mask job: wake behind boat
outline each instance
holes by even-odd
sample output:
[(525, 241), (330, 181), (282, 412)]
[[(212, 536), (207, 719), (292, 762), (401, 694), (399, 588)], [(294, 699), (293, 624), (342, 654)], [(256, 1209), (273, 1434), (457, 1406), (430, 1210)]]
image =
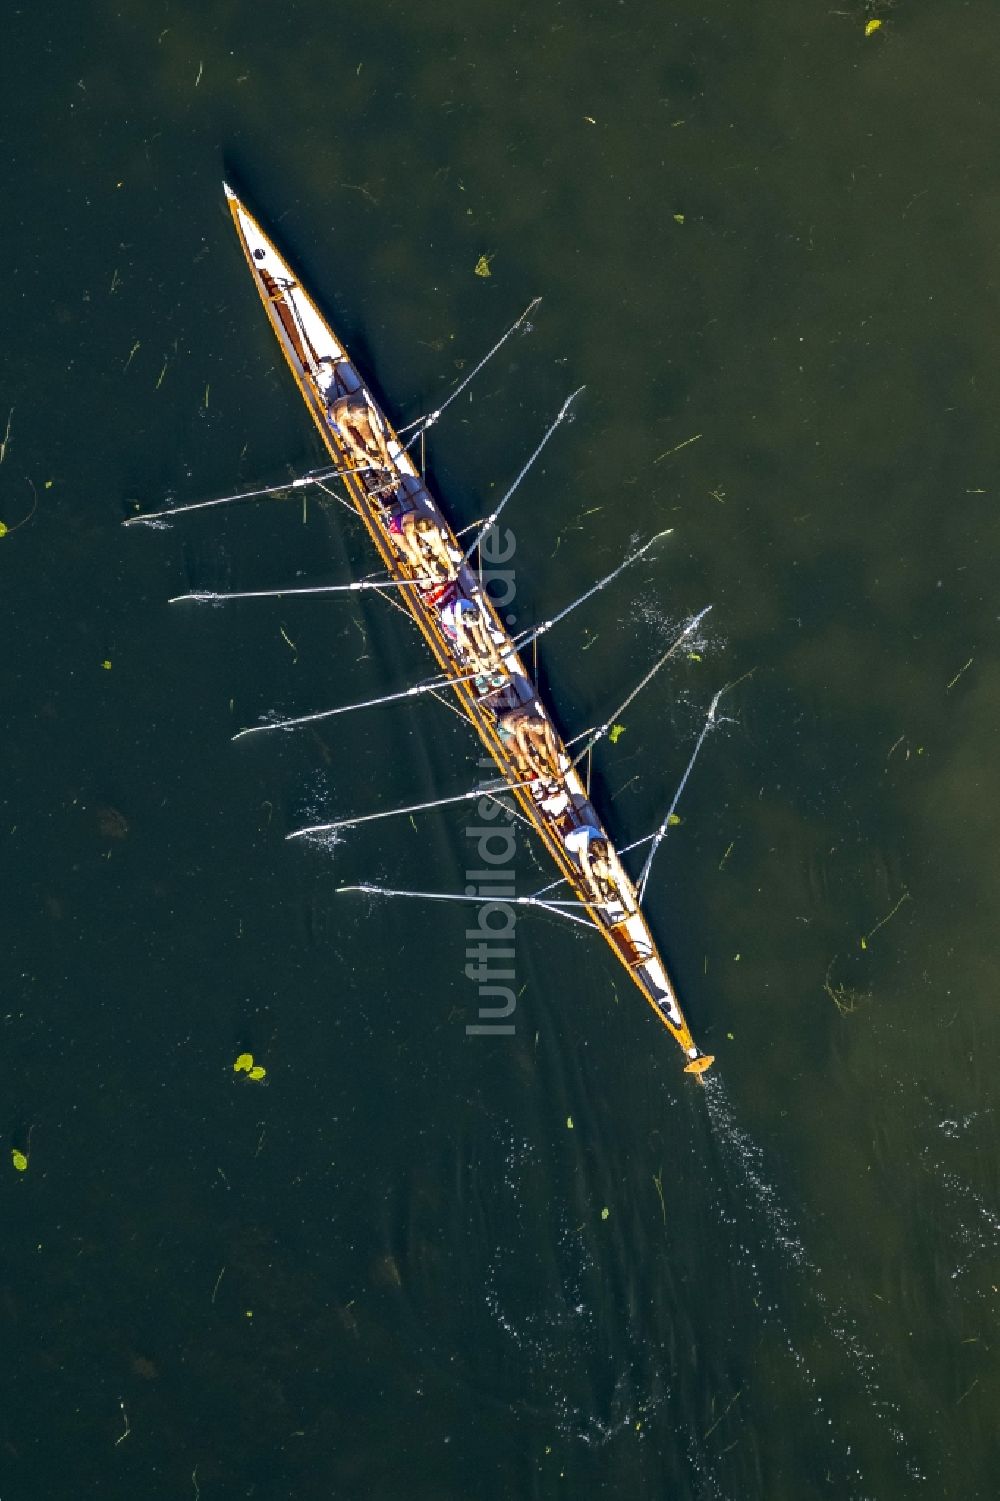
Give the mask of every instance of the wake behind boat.
[[(513, 638), (482, 580), (482, 559), (503, 506), (566, 414), (577, 392), (566, 403), (506, 495), (468, 540), (459, 540), (410, 453), (440, 412), (430, 414), (404, 444), (336, 334), (279, 250), (229, 185), (225, 189), (235, 228), (271, 326), (333, 464), (331, 476), (306, 476), (299, 484), (337, 477), (367, 529), (386, 570), (385, 580), (359, 582), (342, 588), (374, 587), (385, 591), (409, 612), (426, 641), (439, 673), (427, 683), (371, 703), (447, 687), (499, 770), (500, 781), (467, 794), (468, 799), (510, 793), (546, 848), (573, 900), (559, 901), (543, 893), (513, 900), (558, 911), (562, 916), (597, 929), (683, 1051), (686, 1071), (701, 1075), (714, 1061), (696, 1045), (641, 907), (641, 893), (667, 820), (648, 842), (652, 847), (637, 883), (631, 879), (590, 798), (579, 768), (625, 707), (692, 633), (702, 615), (694, 618), (613, 716), (570, 753), (523, 660), (524, 650), (580, 601), (531, 631)], [(321, 834), (367, 820), (356, 818), (295, 831), (289, 838)], [(653, 544), (647, 543), (583, 597), (589, 597)], [(384, 895), (463, 900), (446, 893), (388, 892)], [(284, 721), (284, 726), (320, 719), (345, 709)], [(272, 723), (242, 733), (281, 727)], [(531, 306), (513, 328), (526, 322)], [(432, 807), (463, 798), (418, 806)]]

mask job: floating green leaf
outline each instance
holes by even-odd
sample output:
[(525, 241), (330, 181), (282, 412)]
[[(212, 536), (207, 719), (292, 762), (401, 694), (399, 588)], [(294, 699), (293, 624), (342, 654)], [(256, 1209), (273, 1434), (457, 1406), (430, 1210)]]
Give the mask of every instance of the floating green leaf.
[(614, 724), (611, 729), (609, 735), (609, 740), (612, 745), (616, 744), (619, 739), (626, 731), (626, 726), (619, 724)]
[(491, 256), (481, 255), (476, 264), (474, 270), (474, 274), (485, 279), (491, 275), (490, 263), (493, 257)]
[(683, 225), (685, 221), (685, 215), (682, 213), (676, 213), (672, 215), (675, 222), (680, 225)]
[(254, 1065), (253, 1055), (248, 1052), (242, 1052), (236, 1059), (233, 1064), (233, 1070), (236, 1072), (250, 1072)]
[(28, 1159), (27, 1155), (17, 1149), (13, 1149), (11, 1154), (12, 1162), (14, 1169), (19, 1172), (25, 1172), (28, 1167)]
[(262, 1080), (266, 1075), (266, 1069), (260, 1065), (255, 1065), (248, 1070), (248, 1076), (251, 1080), (258, 1081)]
[(681, 817), (675, 813), (670, 813), (668, 817), (668, 826), (671, 827), (679, 825), (683, 822)]
[(601, 1217), (602, 1221), (607, 1221), (610, 1215), (610, 1210), (606, 1205), (601, 1212)]
[(572, 1116), (568, 1116), (566, 1119), (566, 1125), (567, 1129), (572, 1130), (574, 1129), (574, 1124)]

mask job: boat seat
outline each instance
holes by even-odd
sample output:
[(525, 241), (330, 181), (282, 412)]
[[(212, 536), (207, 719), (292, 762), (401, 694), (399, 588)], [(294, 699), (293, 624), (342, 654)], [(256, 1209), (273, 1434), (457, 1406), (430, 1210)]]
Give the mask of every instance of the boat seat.
[(627, 916), (609, 926), (608, 935), (630, 969), (636, 969), (653, 957), (653, 952), (650, 946), (646, 945), (639, 946), (630, 936), (625, 925)]

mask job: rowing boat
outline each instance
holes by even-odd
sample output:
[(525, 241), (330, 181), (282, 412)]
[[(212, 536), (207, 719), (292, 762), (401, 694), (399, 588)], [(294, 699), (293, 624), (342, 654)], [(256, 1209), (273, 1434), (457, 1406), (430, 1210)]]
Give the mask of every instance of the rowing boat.
[[(633, 885), (591, 801), (580, 774), (537, 691), (507, 627), (422, 474), (333, 329), (270, 236), (228, 184), (225, 189), (235, 228), (273, 331), (322, 440), (392, 580), (402, 584), (398, 597), (410, 612), (468, 722), (474, 727), (501, 775), (577, 900), (685, 1054), (687, 1071), (700, 1074), (714, 1061), (696, 1045)], [(547, 741), (555, 746), (555, 777), (533, 776), (514, 739), (502, 736), (496, 701), (498, 677), (503, 679), (504, 711), (545, 721)], [(337, 391), (366, 404), (371, 425), (382, 437), (392, 467), (387, 474), (383, 456), (373, 451), (371, 465), (362, 467), (331, 410), (329, 371), (337, 371)], [(471, 679), (469, 654), (462, 655), (444, 616), (447, 594), (472, 602), (481, 614), (493, 648), (489, 661), (472, 662), (488, 669)], [(455, 567), (451, 580), (429, 561), (420, 573), (398, 522), (401, 513), (429, 518)], [(602, 866), (609, 876), (586, 879), (583, 859), (572, 852), (575, 830), (589, 831), (582, 842), (603, 849)]]
[[(366, 528), (386, 570), (386, 587), (413, 618), (461, 714), (477, 733), (501, 776), (496, 788), (510, 794), (542, 842), (574, 900), (543, 904), (595, 927), (685, 1055), (685, 1070), (700, 1076), (714, 1060), (696, 1045), (642, 908), (640, 896), (591, 800), (581, 772), (582, 751), (571, 756), (523, 661), (523, 638), (514, 638), (483, 581), (483, 560), (499, 508), (485, 521), (471, 546), (460, 542), (413, 457), (414, 437), (404, 443), (337, 335), (278, 247), (228, 183), (225, 190), (235, 229), (271, 327), (351, 505)], [(297, 833), (319, 834), (338, 825), (317, 825)], [(438, 412), (420, 427), (421, 451), (424, 431)]]

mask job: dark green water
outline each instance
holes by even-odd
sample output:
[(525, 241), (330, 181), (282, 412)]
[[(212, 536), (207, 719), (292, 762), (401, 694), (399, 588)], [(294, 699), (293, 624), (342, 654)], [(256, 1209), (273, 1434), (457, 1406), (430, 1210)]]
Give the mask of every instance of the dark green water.
[[(997, 10), (985, 1), (890, 8), (657, 4), (160, 6), (127, 2), (59, 14), (8, 6), (4, 48), (5, 208), (0, 494), (5, 729), (0, 1211), (0, 1497), (25, 1498), (642, 1498), (984, 1498), (996, 1494), (1000, 1203), (996, 1150), (997, 548)], [(547, 640), (542, 672), (567, 734), (600, 719), (641, 675), (685, 612), (714, 603), (701, 662), (678, 663), (628, 714), (626, 734), (598, 760), (599, 803), (623, 840), (646, 833), (670, 801), (714, 690), (750, 671), (706, 745), (653, 878), (649, 904), (698, 1037), (721, 1061), (705, 1094), (681, 1076), (677, 1051), (604, 951), (545, 917), (518, 925), (515, 1037), (467, 1038), (477, 993), (463, 975), (465, 909), (369, 906), (333, 890), (351, 879), (458, 889), (470, 859), (463, 812), (361, 830), (330, 854), (283, 842), (301, 821), (462, 791), (476, 752), (456, 719), (431, 702), (233, 747), (228, 735), (267, 709), (300, 712), (412, 682), (425, 664), (419, 642), (392, 611), (329, 600), (168, 611), (171, 593), (345, 578), (372, 565), (363, 540), (313, 504), (238, 508), (155, 531), (119, 529), (130, 498), (192, 500), (308, 467), (317, 445), (251, 288), (220, 193), (230, 172), (285, 246), (402, 421), (427, 409), (538, 291), (546, 296), (531, 338), (511, 344), (432, 435), (433, 476), (456, 521), (480, 516), (576, 384), (587, 396), (510, 508), (524, 618), (571, 598), (621, 557), (632, 535), (674, 526), (658, 556)], [(245, 1048), (269, 1070), (258, 1087), (231, 1072)], [(516, 857), (523, 890), (539, 882), (526, 844)]]

